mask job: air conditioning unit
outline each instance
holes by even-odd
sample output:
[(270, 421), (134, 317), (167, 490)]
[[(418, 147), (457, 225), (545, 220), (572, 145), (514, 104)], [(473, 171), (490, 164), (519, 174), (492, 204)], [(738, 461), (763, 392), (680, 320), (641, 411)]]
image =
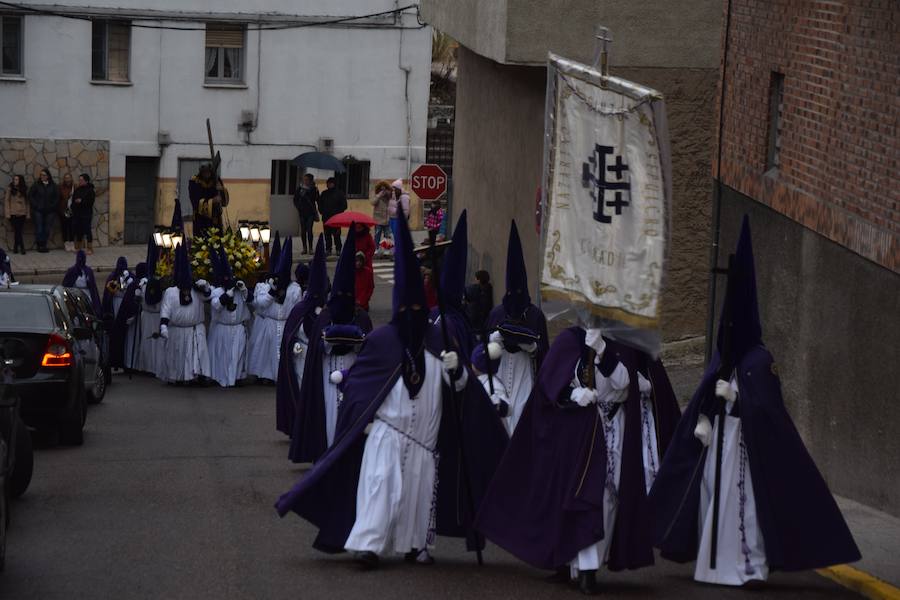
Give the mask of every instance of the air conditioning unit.
[(330, 154), (333, 154), (334, 150), (334, 138), (326, 138), (322, 137), (324, 138), (319, 138), (318, 144), (318, 148), (319, 152)]
[(169, 132), (160, 130), (158, 133), (158, 144), (161, 146), (166, 146), (171, 145), (172, 141), (171, 136)]

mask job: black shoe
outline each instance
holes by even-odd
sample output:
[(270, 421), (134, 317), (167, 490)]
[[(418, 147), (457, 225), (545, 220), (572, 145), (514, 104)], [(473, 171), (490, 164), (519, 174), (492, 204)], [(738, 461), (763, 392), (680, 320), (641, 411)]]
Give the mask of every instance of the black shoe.
[(361, 569), (367, 571), (376, 569), (379, 565), (379, 558), (374, 552), (356, 552), (354, 555), (354, 559)]
[(302, 251), (303, 256), (304, 255), (308, 255), (309, 253), (308, 248), (304, 247)]
[(596, 570), (586, 570), (584, 571), (580, 571), (578, 577), (578, 587), (582, 594), (589, 595), (596, 595), (600, 593), (600, 588), (596, 580)]
[(404, 555), (405, 563), (429, 566), (434, 564), (434, 559), (427, 550), (412, 549), (412, 550)]

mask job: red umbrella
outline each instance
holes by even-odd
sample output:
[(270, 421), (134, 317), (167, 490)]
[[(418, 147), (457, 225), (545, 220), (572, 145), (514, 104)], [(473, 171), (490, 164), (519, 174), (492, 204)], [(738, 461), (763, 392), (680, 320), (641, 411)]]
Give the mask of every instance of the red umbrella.
[(325, 226), (337, 228), (347, 228), (354, 223), (370, 226), (377, 225), (372, 217), (363, 213), (352, 211), (344, 211), (332, 217), (325, 222)]

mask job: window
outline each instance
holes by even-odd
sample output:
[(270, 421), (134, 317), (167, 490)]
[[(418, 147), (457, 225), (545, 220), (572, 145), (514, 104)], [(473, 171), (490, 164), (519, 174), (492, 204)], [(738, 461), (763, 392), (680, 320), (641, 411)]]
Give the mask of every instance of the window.
[(272, 160), (271, 185), (270, 194), (274, 196), (277, 195), (284, 195), (293, 196), (300, 182), (301, 172), (300, 168), (288, 160)]
[(126, 21), (93, 20), (92, 25), (92, 80), (99, 81), (129, 82), (130, 42), (131, 23)]
[(351, 156), (347, 156), (342, 161), (346, 169), (344, 173), (336, 173), (337, 187), (343, 191), (348, 199), (362, 199), (370, 197), (369, 196), (370, 161), (360, 161)]
[(766, 162), (766, 171), (776, 171), (780, 166), (781, 130), (783, 111), (784, 77), (783, 73), (771, 72), (769, 98), (769, 117), (768, 146)]
[(243, 70), (245, 29), (243, 25), (220, 24), (207, 24), (206, 30), (205, 79), (206, 83), (243, 83)]
[(22, 17), (13, 15), (0, 15), (0, 48), (2, 48), (2, 64), (0, 64), (0, 75), (7, 76), (11, 76), (22, 75), (23, 71), (22, 64)]

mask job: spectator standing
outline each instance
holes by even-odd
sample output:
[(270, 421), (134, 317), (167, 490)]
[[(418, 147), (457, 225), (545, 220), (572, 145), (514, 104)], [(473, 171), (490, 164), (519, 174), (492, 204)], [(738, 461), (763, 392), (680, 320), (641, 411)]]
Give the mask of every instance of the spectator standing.
[(57, 213), (60, 220), (61, 230), (65, 251), (74, 252), (71, 204), (72, 197), (75, 187), (71, 173), (65, 173), (59, 186), (59, 199)]
[(302, 253), (307, 256), (314, 249), (313, 242), (313, 223), (319, 219), (317, 208), (319, 201), (319, 193), (312, 175), (308, 173), (303, 175), (303, 181), (294, 194), (293, 202), (298, 213), (300, 224), (300, 236), (303, 248)]
[(397, 179), (391, 184), (392, 194), (388, 207), (389, 222), (393, 238), (396, 239), (398, 232), (398, 227), (397, 214), (398, 208), (402, 209), (404, 215), (408, 221), (410, 208), (410, 202), (409, 195), (403, 191), (403, 183), (401, 179)]
[(376, 253), (379, 257), (385, 253), (380, 244), (383, 237), (390, 237), (389, 228), (389, 223), (388, 206), (393, 195), (391, 186), (386, 182), (382, 181), (377, 184), (375, 188), (375, 196), (370, 202), (373, 207), (373, 218), (375, 222), (374, 239), (376, 247)]
[(488, 271), (480, 270), (475, 273), (476, 282), (468, 286), (465, 291), (466, 307), (467, 316), (476, 337), (480, 336), (484, 330), (486, 325), (486, 321), (494, 305), (493, 298), (493, 289)]
[(5, 207), (5, 216), (9, 220), (14, 232), (14, 253), (18, 252), (23, 255), (26, 253), (22, 234), (25, 221), (31, 218), (30, 206), (28, 199), (28, 189), (25, 183), (24, 178), (20, 175), (14, 175), (9, 185), (6, 190), (4, 203)]
[(48, 169), (44, 168), (40, 171), (39, 180), (32, 185), (29, 191), (29, 200), (31, 212), (35, 225), (35, 234), (37, 250), (42, 253), (48, 252), (47, 243), (51, 233), (53, 218), (58, 209), (59, 197), (59, 190)]
[(368, 312), (370, 299), (374, 291), (374, 274), (371, 264), (367, 259), (363, 252), (359, 251), (355, 253), (355, 284), (356, 306)]
[(71, 207), (74, 232), (74, 247), (76, 251), (81, 249), (83, 241), (86, 246), (86, 254), (93, 254), (92, 241), (92, 224), (93, 208), (96, 196), (95, 188), (86, 172), (79, 176), (77, 186), (73, 193)]
[(375, 242), (366, 225), (358, 223), (355, 226), (355, 251), (362, 252), (366, 260), (366, 264), (371, 267), (376, 248)]
[(429, 211), (426, 215), (424, 221), (425, 226), (429, 233), (434, 231), (437, 240), (440, 241), (446, 237), (446, 228), (444, 227), (445, 215), (445, 211), (441, 206), (439, 201), (433, 201), (430, 206)]
[(341, 230), (339, 227), (329, 227), (324, 225), (330, 218), (347, 210), (347, 200), (345, 194), (336, 187), (336, 181), (333, 176), (326, 181), (326, 188), (319, 197), (318, 204), (319, 210), (321, 214), (324, 228), (324, 235), (326, 250), (326, 255), (331, 254), (333, 246), (335, 249), (335, 254), (339, 255), (342, 249)]

